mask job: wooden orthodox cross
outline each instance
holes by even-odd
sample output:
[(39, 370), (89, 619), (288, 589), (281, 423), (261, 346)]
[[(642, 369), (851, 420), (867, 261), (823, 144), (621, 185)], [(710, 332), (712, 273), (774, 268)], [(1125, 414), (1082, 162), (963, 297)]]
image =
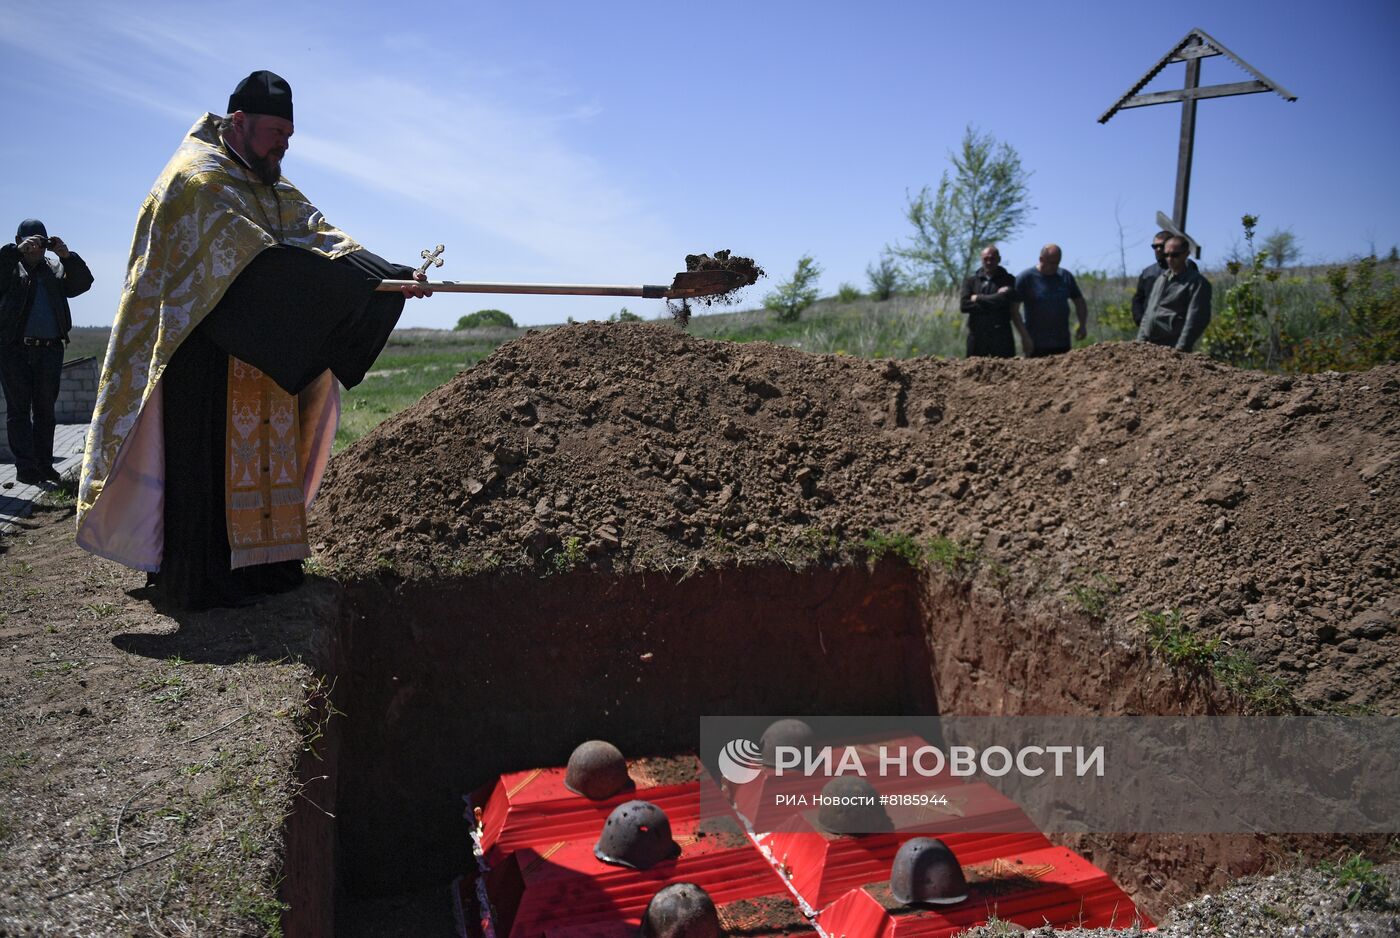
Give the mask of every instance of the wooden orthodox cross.
[[(1197, 104), (1200, 99), (1272, 91), (1291, 103), (1296, 97), (1199, 28), (1194, 28), (1147, 72), (1097, 120), (1104, 124), (1121, 109), (1180, 102), (1182, 110), (1175, 195), (1170, 226), (1163, 226), (1185, 237)], [(1201, 59), (1220, 55), (1225, 56), (1253, 76), (1255, 80), (1200, 87)], [(1186, 62), (1185, 86), (1179, 90), (1139, 94), (1140, 90), (1168, 65), (1177, 62)], [(1192, 243), (1199, 257), (1199, 248), (1193, 239)]]

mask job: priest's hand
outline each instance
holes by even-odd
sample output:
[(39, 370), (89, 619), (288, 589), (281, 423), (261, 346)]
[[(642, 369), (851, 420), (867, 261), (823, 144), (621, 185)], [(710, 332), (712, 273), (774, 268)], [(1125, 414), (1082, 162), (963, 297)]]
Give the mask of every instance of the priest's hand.
[[(400, 289), (405, 298), (420, 298), (427, 297), (432, 295), (432, 291), (428, 290), (421, 286), (405, 286)], [(413, 279), (420, 282), (427, 282), (427, 276), (424, 271), (415, 271), (413, 274)]]
[(61, 238), (55, 237), (48, 238), (48, 249), (52, 251), (61, 259), (66, 259), (71, 252)]

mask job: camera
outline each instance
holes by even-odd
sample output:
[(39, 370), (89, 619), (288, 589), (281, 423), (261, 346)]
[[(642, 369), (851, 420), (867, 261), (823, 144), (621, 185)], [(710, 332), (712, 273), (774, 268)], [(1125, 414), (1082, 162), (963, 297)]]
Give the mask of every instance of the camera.
[(58, 239), (54, 237), (47, 237), (44, 243), (46, 248), (50, 249), (54, 248), (56, 244)]

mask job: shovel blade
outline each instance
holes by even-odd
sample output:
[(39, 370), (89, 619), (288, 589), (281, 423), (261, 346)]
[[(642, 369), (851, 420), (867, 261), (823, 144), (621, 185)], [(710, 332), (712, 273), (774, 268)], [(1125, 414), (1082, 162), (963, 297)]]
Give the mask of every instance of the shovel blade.
[(740, 285), (741, 275), (735, 272), (726, 270), (701, 270), (677, 273), (665, 297), (671, 299), (678, 299), (714, 295), (726, 293)]

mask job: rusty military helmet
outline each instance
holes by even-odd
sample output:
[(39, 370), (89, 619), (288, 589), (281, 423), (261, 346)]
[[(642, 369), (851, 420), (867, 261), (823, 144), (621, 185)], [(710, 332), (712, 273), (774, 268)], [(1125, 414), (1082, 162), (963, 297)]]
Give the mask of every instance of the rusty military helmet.
[(858, 835), (893, 831), (893, 824), (888, 814), (880, 803), (880, 795), (872, 785), (863, 778), (855, 776), (839, 776), (826, 783), (821, 792), (817, 823), (829, 833)]
[(953, 852), (939, 838), (919, 837), (905, 842), (897, 852), (891, 868), (890, 890), (896, 900), (905, 905), (917, 903), (936, 904), (953, 904), (965, 900), (968, 895), (968, 887), (962, 868)]
[(776, 765), (776, 749), (780, 746), (802, 748), (808, 745), (814, 737), (814, 732), (810, 725), (800, 719), (780, 719), (768, 726), (761, 738), (762, 761), (765, 766), (772, 767)]
[(681, 882), (665, 886), (652, 897), (643, 915), (640, 934), (641, 938), (721, 938), (724, 934), (715, 904), (703, 888), (693, 883)]
[(631, 800), (616, 807), (609, 816), (594, 850), (595, 857), (604, 862), (644, 870), (664, 861), (676, 858), (681, 852), (680, 846), (672, 839), (670, 823), (664, 811), (655, 804), (640, 800)]
[(633, 786), (624, 757), (617, 747), (603, 740), (589, 740), (576, 747), (568, 760), (564, 784), (568, 790), (593, 800), (604, 800)]

